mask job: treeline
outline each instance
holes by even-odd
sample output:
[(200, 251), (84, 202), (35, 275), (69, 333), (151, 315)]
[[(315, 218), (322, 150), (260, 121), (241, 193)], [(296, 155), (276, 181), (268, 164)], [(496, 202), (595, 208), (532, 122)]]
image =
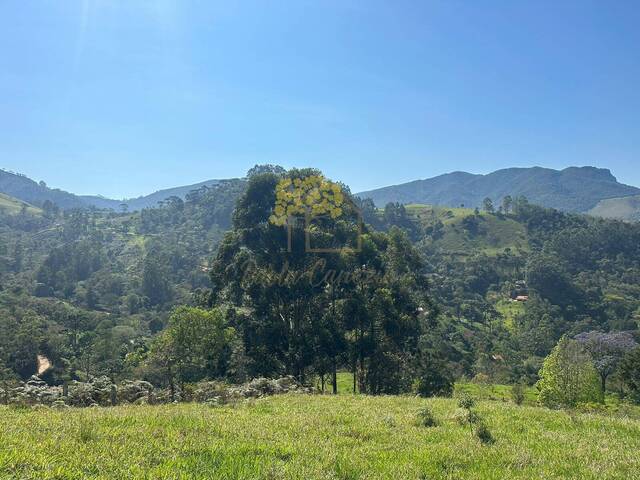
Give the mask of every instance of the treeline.
[[(38, 215), (27, 212), (0, 215), (0, 367), (3, 376), (26, 378), (38, 370), (38, 355), (45, 356), (54, 366), (43, 375), (52, 384), (106, 375), (115, 380), (143, 378), (167, 389), (210, 378), (239, 382), (259, 376), (278, 377), (291, 374), (303, 382), (318, 378), (323, 389), (333, 390), (337, 370), (353, 371), (356, 389), (373, 394), (415, 391), (427, 394), (449, 391), (452, 380), (465, 377), (490, 382), (535, 384), (544, 360), (562, 337), (628, 332), (635, 339), (640, 321), (640, 225), (562, 213), (532, 205), (524, 198), (505, 198), (498, 207), (489, 202), (474, 211), (416, 216), (410, 207), (395, 203), (378, 210), (371, 201), (353, 198), (345, 186), (340, 186), (340, 215), (321, 215), (307, 228), (302, 214), (287, 227), (271, 222), (279, 201), (278, 186), (283, 179), (302, 182), (322, 175), (313, 169), (287, 171), (274, 165), (254, 168), (245, 180), (233, 180), (192, 192), (184, 199), (170, 198), (157, 207), (134, 213), (95, 210), (61, 210), (51, 203)], [(605, 388), (625, 395), (629, 388), (618, 366), (631, 378), (633, 360), (621, 360), (603, 382)], [(523, 237), (506, 248), (495, 248), (492, 241), (511, 235), (505, 228), (521, 228)], [(474, 247), (453, 251), (445, 247), (452, 231)], [(515, 296), (525, 296), (527, 301), (513, 302)], [(329, 248), (335, 253), (317, 252)]]

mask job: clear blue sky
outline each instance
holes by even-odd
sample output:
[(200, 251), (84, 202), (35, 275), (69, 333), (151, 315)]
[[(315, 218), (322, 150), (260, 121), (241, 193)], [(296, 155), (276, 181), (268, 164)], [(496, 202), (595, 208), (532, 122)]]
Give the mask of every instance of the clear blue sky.
[(208, 179), (242, 176), (255, 163), (278, 163), (284, 166), (318, 166), (329, 176), (346, 182), (356, 191), (461, 170), (482, 173), (509, 166), (547, 166), (592, 165), (609, 168), (622, 181), (640, 186), (640, 1), (587, 1), (355, 1), (349, 0), (242, 2), (143, 0), (26, 1), (8, 0), (0, 2), (0, 166), (76, 193), (95, 193), (121, 198)]

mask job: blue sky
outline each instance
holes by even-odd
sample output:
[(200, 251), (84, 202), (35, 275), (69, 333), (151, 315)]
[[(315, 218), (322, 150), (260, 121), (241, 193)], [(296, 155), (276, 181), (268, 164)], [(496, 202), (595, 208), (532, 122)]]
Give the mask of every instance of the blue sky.
[(351, 0), (242, 2), (144, 0), (6, 1), (0, 3), (0, 166), (76, 193), (96, 193), (119, 198), (209, 179), (241, 176), (256, 163), (319, 167), (332, 178), (344, 181), (357, 191), (458, 170), (483, 173), (506, 167), (538, 165), (559, 168), (577, 164), (610, 168), (620, 181), (640, 186), (640, 1), (539, 1), (355, 1)]

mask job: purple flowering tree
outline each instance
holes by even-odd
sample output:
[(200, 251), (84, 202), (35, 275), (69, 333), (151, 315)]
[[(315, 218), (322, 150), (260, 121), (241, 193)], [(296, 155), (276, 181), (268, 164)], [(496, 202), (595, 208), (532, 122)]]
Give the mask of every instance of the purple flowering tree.
[(613, 373), (626, 353), (639, 346), (630, 332), (612, 332), (608, 333), (593, 331), (579, 334), (575, 336), (575, 340), (579, 342), (591, 357), (595, 367), (600, 377), (601, 383), (601, 401), (604, 402), (607, 378)]

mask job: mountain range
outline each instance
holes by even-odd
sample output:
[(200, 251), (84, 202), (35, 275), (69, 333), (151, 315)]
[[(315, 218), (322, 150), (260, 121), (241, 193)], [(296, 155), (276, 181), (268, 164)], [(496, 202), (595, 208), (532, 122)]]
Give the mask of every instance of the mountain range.
[(0, 169), (0, 192), (20, 200), (39, 206), (48, 200), (64, 209), (95, 207), (102, 209), (121, 210), (125, 204), (128, 210), (134, 211), (157, 206), (158, 202), (163, 201), (173, 196), (184, 198), (191, 191), (196, 190), (204, 186), (212, 186), (218, 184), (220, 180), (209, 180), (190, 185), (182, 186), (160, 190), (151, 194), (132, 199), (116, 200), (97, 195), (76, 195), (62, 190), (49, 188), (44, 182), (36, 182), (24, 175)]
[[(463, 172), (454, 172), (434, 177), (357, 193), (360, 198), (370, 198), (380, 208), (390, 202), (458, 207), (463, 205), (472, 208), (481, 205), (485, 197), (497, 204), (506, 196), (525, 196), (532, 203), (569, 212), (586, 213), (597, 216), (627, 220), (640, 220), (640, 188), (623, 184), (607, 169), (585, 166), (557, 170), (539, 167), (502, 169), (486, 175)], [(166, 189), (133, 199), (117, 200), (95, 195), (76, 195), (62, 190), (49, 188), (44, 182), (36, 182), (21, 174), (0, 170), (0, 192), (33, 205), (41, 206), (47, 199), (64, 209), (94, 207), (104, 209), (121, 210), (124, 204), (131, 211), (152, 207), (172, 196), (184, 198), (190, 191), (218, 184), (222, 180), (209, 180), (195, 184)]]
[(530, 168), (508, 168), (484, 175), (473, 174), (464, 172), (454, 172), (423, 180), (419, 180), (359, 193), (360, 198), (371, 198), (378, 207), (383, 206), (390, 202), (397, 202), (407, 204), (426, 204), (456, 207), (463, 205), (473, 208), (481, 205), (485, 198), (490, 198), (494, 203), (500, 201), (506, 196), (526, 196), (531, 203), (570, 212), (587, 213), (593, 210), (603, 201), (609, 201), (609, 213), (615, 214), (617, 199), (640, 195), (640, 189), (635, 187), (619, 183), (609, 170), (592, 167), (570, 167), (563, 170), (556, 170), (538, 167)]

